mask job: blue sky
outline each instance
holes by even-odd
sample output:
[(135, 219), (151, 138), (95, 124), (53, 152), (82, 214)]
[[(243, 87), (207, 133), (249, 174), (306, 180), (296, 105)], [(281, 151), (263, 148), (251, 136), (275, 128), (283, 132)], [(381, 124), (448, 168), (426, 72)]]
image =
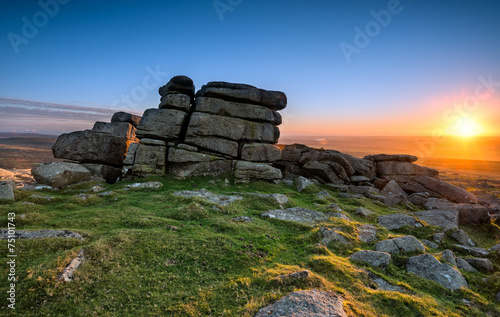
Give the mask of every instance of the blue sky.
[[(431, 1), (427, 0), (375, 1), (274, 1), (254, 0), (132, 1), (54, 0), (20, 1), (2, 2), (0, 49), (0, 131), (31, 131), (47, 133), (60, 133), (75, 129), (91, 128), (93, 120), (110, 120), (109, 110), (122, 110), (140, 113), (159, 104), (157, 89), (175, 75), (182, 74), (192, 77), (197, 88), (212, 80), (248, 83), (265, 89), (285, 91), (290, 101), (283, 113), (285, 121), (281, 131), (285, 134), (343, 135), (404, 135), (429, 134), (438, 127), (448, 124), (443, 115), (473, 93), (483, 78), (491, 77), (493, 82), (500, 82), (500, 42), (497, 34), (500, 29), (500, 1)], [(495, 128), (500, 126), (500, 86), (495, 86), (492, 94), (467, 114), (489, 132), (500, 134)], [(356, 27), (366, 33), (366, 26), (372, 26), (369, 43), (347, 58), (341, 48), (341, 42), (355, 47)], [(379, 14), (383, 9), (391, 15), (385, 27), (373, 17), (372, 11)], [(35, 33), (24, 30), (26, 22), (38, 24)], [(44, 12), (44, 5), (53, 11), (55, 2), (58, 10), (52, 17)], [(133, 96), (128, 103), (122, 96)]]

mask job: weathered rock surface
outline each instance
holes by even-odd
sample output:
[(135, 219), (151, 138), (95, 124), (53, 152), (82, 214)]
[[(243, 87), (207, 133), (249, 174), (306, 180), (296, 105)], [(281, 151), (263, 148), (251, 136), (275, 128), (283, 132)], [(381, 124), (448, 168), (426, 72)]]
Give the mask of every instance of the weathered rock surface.
[(402, 287), (390, 284), (382, 278), (372, 272), (368, 271), (368, 275), (372, 281), (376, 284), (378, 290), (389, 291), (404, 293), (407, 293), (406, 289)]
[(487, 273), (491, 273), (494, 271), (494, 267), (492, 263), (489, 259), (483, 258), (469, 258), (465, 259), (469, 264), (479, 271), (481, 271)]
[(462, 229), (458, 229), (460, 230), (453, 231), (451, 234), (451, 237), (458, 241), (460, 244), (473, 247), (476, 245)]
[(172, 163), (168, 165), (168, 173), (172, 174), (173, 176), (181, 178), (185, 178), (197, 176), (217, 176), (226, 174), (228, 175), (232, 173), (233, 167), (233, 162), (230, 160), (215, 160), (217, 161), (203, 162), (179, 163)]
[(296, 222), (308, 225), (313, 225), (317, 222), (329, 219), (329, 215), (324, 214), (324, 213), (304, 208), (298, 207), (291, 208), (274, 210), (269, 211), (261, 214), (261, 216), (276, 219)]
[(440, 173), (436, 170), (410, 163), (402, 161), (381, 161), (376, 164), (377, 168), (377, 174), (381, 177), (386, 177), (392, 175), (413, 175), (432, 176), (436, 176)]
[(477, 270), (466, 261), (463, 259), (458, 257), (455, 259), (456, 261), (457, 268), (463, 270), (467, 272), (478, 272)]
[(405, 236), (403, 237), (395, 238), (381, 241), (375, 244), (376, 251), (385, 252), (391, 254), (402, 254), (416, 252), (425, 252), (425, 246), (413, 236)]
[[(73, 238), (83, 240), (83, 237), (79, 234), (71, 231), (65, 230), (41, 230), (33, 231), (19, 230), (15, 230), (15, 239), (32, 239), (55, 238)], [(10, 235), (8, 229), (0, 229), (0, 239), (8, 239)]]
[(136, 136), (136, 128), (132, 124), (125, 122), (110, 122), (112, 123), (101, 122), (97, 121), (94, 125), (92, 130), (95, 131), (107, 133), (111, 134), (117, 137), (128, 139), (132, 142), (139, 142), (139, 140)]
[(96, 164), (84, 163), (85, 164), (80, 164), (87, 169), (95, 176), (102, 177), (107, 183), (112, 184), (116, 182), (118, 180), (122, 173), (122, 169), (120, 168), (115, 167), (107, 165), (100, 164)]
[(308, 175), (312, 176), (316, 176), (322, 179), (324, 182), (336, 184), (342, 184), (344, 183), (333, 171), (329, 165), (315, 161), (309, 161), (303, 165), (303, 169)]
[(238, 200), (242, 200), (243, 197), (236, 195), (223, 195), (215, 194), (205, 189), (203, 189), (196, 191), (177, 191), (172, 193), (172, 195), (180, 197), (189, 198), (201, 198), (210, 202), (221, 206), (225, 206), (229, 205)]
[(259, 163), (243, 161), (236, 161), (234, 165), (234, 176), (237, 182), (241, 183), (248, 182), (251, 180), (259, 180), (276, 181), (281, 180), (282, 176), (281, 171), (278, 169), (273, 167), (269, 164), (265, 163)]
[(241, 157), (242, 160), (254, 162), (273, 162), (281, 159), (281, 150), (276, 146), (271, 144), (259, 143), (248, 143), (243, 145)]
[(0, 184), (0, 200), (4, 200), (11, 201), (15, 199), (14, 190), (16, 187), (14, 182), (12, 181), (1, 181)]
[(169, 93), (179, 93), (187, 95), (193, 98), (195, 93), (195, 87), (193, 82), (191, 78), (186, 76), (180, 75), (179, 76), (175, 76), (165, 85), (159, 88), (159, 93), (161, 97)]
[(185, 139), (185, 143), (190, 145), (194, 145), (207, 152), (211, 152), (215, 154), (222, 154), (231, 157), (236, 158), (238, 155), (238, 142), (218, 137), (188, 137)]
[(308, 187), (314, 185), (314, 183), (310, 180), (304, 177), (300, 176), (295, 180), (296, 189), (299, 193), (301, 192)]
[(82, 263), (86, 260), (84, 256), (84, 249), (80, 250), (78, 254), (65, 268), (58, 278), (61, 280), (65, 282), (72, 282), (74, 273)]
[(196, 111), (215, 115), (231, 117), (264, 123), (266, 122), (275, 125), (281, 124), (281, 116), (280, 114), (266, 107), (253, 104), (237, 103), (214, 98), (200, 97), (196, 99)]
[(465, 245), (455, 245), (456, 248), (466, 251), (475, 256), (481, 257), (485, 257), (491, 254), (490, 253), (490, 252), (482, 248), (477, 247), (473, 247)]
[(87, 181), (91, 179), (91, 172), (81, 165), (75, 163), (61, 162), (53, 162), (51, 163), (44, 163), (32, 169), (32, 175), (38, 183), (49, 185), (56, 188), (61, 188), (70, 185)]
[(148, 138), (164, 140), (175, 140), (179, 138), (182, 126), (187, 115), (187, 113), (183, 111), (171, 109), (147, 109), (144, 113), (136, 132), (137, 137), (141, 139), (144, 138)]
[(67, 159), (84, 163), (93, 163), (110, 165), (121, 166), (127, 152), (128, 144), (127, 139), (115, 136), (108, 133), (90, 130), (84, 130), (60, 135), (52, 148), (54, 157)]
[(400, 228), (404, 226), (408, 226), (417, 227), (422, 225), (413, 217), (408, 215), (402, 214), (391, 214), (389, 215), (384, 215), (377, 218), (379, 224), (389, 230), (395, 230)]
[(282, 298), (273, 304), (259, 310), (255, 317), (281, 317), (285, 316), (292, 317), (322, 317), (326, 316), (337, 317), (347, 317), (347, 316), (343, 308), (343, 302), (342, 298), (332, 292), (324, 292), (313, 289), (313, 290), (293, 292)]
[(161, 97), (161, 101), (158, 107), (160, 109), (174, 109), (181, 110), (187, 112), (190, 110), (192, 97), (189, 96), (184, 94), (176, 93), (174, 94), (168, 94), (164, 95)]
[(276, 91), (270, 91), (256, 88), (256, 87), (244, 84), (240, 84), (223, 82), (210, 82), (205, 85), (196, 93), (196, 97), (212, 97), (221, 99), (231, 101), (261, 105), (269, 108), (269, 109), (277, 111), (282, 110), (286, 107), (287, 102), (287, 98), (284, 93)]
[(385, 161), (392, 161), (403, 162), (412, 163), (418, 160), (419, 159), (415, 156), (400, 154), (395, 154), (391, 155), (385, 154), (379, 154), (375, 155), (369, 155), (364, 157), (364, 160), (365, 159), (375, 162), (375, 163)]
[(355, 253), (350, 256), (350, 259), (356, 261), (366, 263), (370, 265), (375, 267), (386, 268), (390, 263), (391, 259), (391, 255), (385, 252), (373, 251), (363, 250)]
[(468, 285), (465, 279), (459, 271), (447, 264), (441, 263), (433, 256), (429, 254), (425, 254), (413, 257), (412, 257), (407, 261), (406, 268), (408, 273), (412, 273), (423, 278), (435, 281), (445, 287), (451, 290), (457, 290), (463, 287), (467, 288)]
[(360, 226), (357, 231), (358, 239), (366, 243), (372, 243), (378, 241), (376, 237), (376, 227), (372, 225), (368, 225), (366, 224)]
[(447, 229), (447, 228), (451, 228), (458, 229), (458, 222), (459, 214), (457, 210), (451, 209), (450, 210), (446, 209), (436, 209), (434, 210), (430, 210), (412, 213), (415, 217), (422, 221), (423, 221), (432, 226), (435, 226)]
[(446, 250), (442, 252), (441, 255), (444, 260), (453, 266), (457, 266), (455, 254), (450, 250)]
[(139, 144), (136, 150), (135, 155), (133, 170), (134, 175), (143, 176), (160, 175), (164, 175), (166, 170), (166, 157), (167, 153), (166, 146), (159, 146), (151, 145)]
[(170, 147), (168, 151), (168, 162), (179, 163), (205, 162), (212, 162), (224, 159), (223, 157), (197, 152), (189, 151), (179, 148)]
[(368, 217), (373, 214), (375, 213), (371, 211), (366, 208), (362, 207), (360, 207), (355, 210), (354, 209), (354, 213), (360, 216), (364, 217)]
[(141, 117), (136, 115), (134, 115), (124, 112), (118, 112), (114, 113), (111, 119), (111, 123), (118, 122), (124, 122), (129, 123), (136, 127), (138, 126), (141, 119)]
[(143, 183), (134, 183), (126, 186), (125, 188), (128, 189), (157, 189), (163, 186), (164, 185), (160, 182), (145, 182)]
[(344, 236), (343, 236), (337, 231), (333, 229), (324, 228), (320, 228), (318, 231), (318, 235), (321, 244), (326, 246), (330, 243), (334, 241), (342, 244), (346, 244), (348, 242), (347, 241)]

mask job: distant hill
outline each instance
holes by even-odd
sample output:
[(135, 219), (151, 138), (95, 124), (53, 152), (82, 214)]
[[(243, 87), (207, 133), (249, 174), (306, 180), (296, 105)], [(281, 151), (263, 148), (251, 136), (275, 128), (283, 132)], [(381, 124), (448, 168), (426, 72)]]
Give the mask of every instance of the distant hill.
[(0, 168), (15, 168), (24, 169), (31, 168), (35, 165), (47, 162), (55, 161), (51, 151), (52, 146), (56, 141), (58, 136), (54, 135), (50, 135), (29, 133), (18, 133), (0, 132)]

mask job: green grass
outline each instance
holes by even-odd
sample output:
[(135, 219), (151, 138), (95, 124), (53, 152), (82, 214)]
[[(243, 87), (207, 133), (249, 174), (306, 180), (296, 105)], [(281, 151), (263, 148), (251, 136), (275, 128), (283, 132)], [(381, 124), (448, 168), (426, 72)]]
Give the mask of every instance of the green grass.
[[(18, 240), (16, 244), (17, 260), (16, 273), (18, 277), (15, 313), (3, 304), (0, 315), (42, 316), (254, 316), (259, 309), (296, 290), (307, 289), (333, 290), (345, 298), (344, 307), (349, 316), (486, 316), (487, 311), (500, 316), (500, 310), (493, 297), (499, 290), (498, 275), (464, 274), (471, 286), (469, 290), (451, 292), (437, 284), (405, 273), (405, 256), (396, 257), (385, 271), (351, 262), (347, 257), (358, 250), (375, 248), (358, 240), (356, 232), (361, 224), (376, 225), (378, 238), (384, 238), (412, 234), (419, 238), (429, 238), (437, 229), (432, 227), (408, 228), (392, 232), (378, 226), (376, 219), (378, 215), (409, 211), (382, 207), (365, 198), (358, 200), (339, 198), (334, 191), (318, 186), (299, 194), (291, 187), (260, 182), (225, 186), (224, 180), (205, 177), (183, 180), (166, 177), (141, 180), (162, 182), (164, 186), (157, 190), (145, 189), (122, 190), (126, 183), (103, 186), (114, 195), (100, 197), (87, 190), (94, 184), (85, 184), (61, 191), (16, 192), (17, 201), (11, 204), (1, 203), (0, 208), (0, 227), (6, 228), (8, 213), (16, 213), (16, 225), (18, 230), (61, 229), (77, 231), (85, 240), (67, 239)], [(260, 217), (260, 213), (280, 207), (275, 201), (242, 194), (244, 198), (228, 206), (220, 207), (202, 199), (187, 199), (170, 195), (175, 190), (196, 190), (202, 188), (221, 194), (253, 192), (287, 194), (290, 200), (286, 207), (298, 206), (326, 212), (330, 203), (337, 203), (353, 221), (331, 218), (315, 227)], [(339, 230), (350, 243), (346, 246), (332, 243), (327, 247), (318, 245), (317, 229), (323, 226)], [(73, 282), (63, 283), (56, 278), (81, 249), (85, 250), (86, 260), (76, 272)], [(473, 227), (464, 228), (479, 244), (493, 244), (500, 230), (492, 225), (482, 227), (475, 231)], [(367, 274), (369, 269), (391, 283), (408, 289), (407, 294), (375, 290)], [(308, 269), (312, 278), (306, 280), (282, 280), (276, 276)], [(356, 216), (353, 211), (361, 205), (377, 213), (368, 219)], [(8, 267), (4, 263), (1, 267), (1, 289), (6, 291)], [(250, 216), (254, 220), (249, 223), (231, 221), (237, 216)], [(332, 197), (321, 200), (314, 194), (326, 189)], [(93, 196), (86, 200), (75, 198), (82, 190)], [(7, 242), (3, 239), (0, 243), (2, 254), (6, 254)], [(475, 303), (470, 308), (460, 301), (464, 298)], [(54, 198), (50, 200), (29, 197), (33, 194)], [(498, 267), (499, 259), (491, 258)]]

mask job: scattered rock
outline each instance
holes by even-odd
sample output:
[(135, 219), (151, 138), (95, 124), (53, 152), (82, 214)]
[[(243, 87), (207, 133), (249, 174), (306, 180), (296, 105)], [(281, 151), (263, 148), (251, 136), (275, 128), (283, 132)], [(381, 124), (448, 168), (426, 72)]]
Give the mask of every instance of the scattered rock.
[(466, 261), (461, 258), (458, 257), (454, 260), (456, 260), (457, 268), (463, 270), (467, 272), (474, 272), (472, 273), (478, 272), (477, 270)]
[(413, 217), (408, 215), (402, 214), (392, 214), (388, 215), (384, 215), (377, 218), (380, 225), (388, 229), (389, 230), (393, 230), (402, 228), (404, 226), (421, 227), (422, 225)]
[(345, 219), (343, 220), (351, 221), (351, 220), (348, 216), (343, 213), (337, 212), (331, 212), (333, 213), (328, 213), (329, 216), (336, 218)]
[(360, 207), (355, 210), (354, 211), (355, 214), (364, 217), (368, 217), (373, 214), (375, 213), (363, 207)]
[(318, 231), (318, 236), (322, 245), (326, 246), (333, 241), (338, 242), (342, 244), (346, 244), (347, 240), (337, 231), (332, 229), (324, 228), (320, 228)]
[(326, 220), (330, 217), (323, 213), (312, 210), (299, 207), (292, 208), (282, 209), (276, 210), (272, 210), (261, 214), (261, 216), (266, 217), (277, 219), (281, 220), (292, 221), (308, 225), (313, 225), (317, 222)]
[(157, 189), (163, 186), (164, 185), (160, 182), (146, 182), (144, 183), (136, 183), (128, 185), (124, 188), (133, 189)]
[(366, 243), (372, 243), (378, 241), (376, 237), (376, 227), (372, 225), (368, 225), (366, 224), (360, 226), (357, 231), (358, 239)]
[(358, 194), (345, 193), (341, 192), (342, 193), (338, 193), (338, 195), (340, 198), (353, 199), (359, 199), (363, 198), (363, 196)]
[(446, 234), (444, 233), (437, 233), (433, 235), (433, 240), (438, 243), (441, 244), (442, 244), (446, 236)]
[(300, 176), (295, 179), (296, 190), (300, 193), (308, 187), (314, 185), (314, 183), (310, 180), (304, 177)]
[(440, 246), (439, 245), (431, 241), (424, 239), (423, 238), (421, 242), (428, 247), (436, 249)]
[(348, 317), (343, 309), (343, 301), (341, 297), (332, 292), (326, 292), (313, 289), (314, 290), (306, 290), (290, 293), (273, 304), (259, 310), (255, 317), (279, 317), (286, 316), (295, 317), (316, 316), (318, 317), (323, 316)]
[(462, 245), (474, 247), (475, 245), (475, 244), (462, 229), (460, 229), (451, 233), (451, 237), (458, 241)]
[(496, 254), (500, 255), (500, 243), (498, 243), (498, 244), (488, 249), (489, 251), (493, 253), (498, 253)]
[(466, 246), (462, 245), (456, 245), (454, 246), (458, 248), (464, 250), (475, 256), (481, 257), (482, 256), (487, 256), (491, 253), (490, 252), (482, 248)]
[(469, 287), (465, 279), (459, 271), (447, 264), (441, 263), (433, 256), (429, 254), (424, 254), (422, 255), (416, 256), (409, 258), (406, 267), (408, 273), (412, 273), (423, 278), (435, 281), (445, 287), (451, 290), (457, 290), (463, 287)]
[(420, 252), (422, 253), (426, 251), (424, 245), (413, 236), (405, 236), (402, 237), (384, 240), (379, 242), (375, 244), (376, 251), (385, 252), (392, 254), (400, 254), (416, 252)]
[(73, 259), (68, 266), (66, 266), (62, 273), (59, 276), (59, 280), (61, 280), (65, 282), (72, 282), (74, 273), (82, 263), (86, 260), (84, 256), (84, 249), (80, 250), (76, 258)]
[(35, 199), (39, 199), (49, 201), (51, 201), (55, 198), (53, 197), (42, 196), (40, 195), (34, 194), (28, 197)]
[(350, 258), (352, 260), (369, 264), (371, 266), (385, 268), (389, 265), (391, 260), (391, 256), (389, 253), (383, 252), (363, 250), (364, 251), (359, 251), (351, 255)]
[(450, 264), (454, 266), (457, 266), (455, 254), (450, 250), (446, 250), (441, 253), (443, 259)]
[[(414, 193), (409, 196), (408, 200), (413, 204), (419, 206), (423, 206), (428, 202), (430, 195), (429, 197), (429, 193), (425, 192), (423, 193)], [(433, 208), (429, 208), (427, 209), (431, 209)]]
[(368, 275), (373, 282), (377, 285), (377, 289), (385, 291), (391, 291), (403, 293), (407, 293), (406, 289), (402, 287), (393, 285), (389, 283), (383, 279), (379, 276), (373, 273), (368, 271)]
[(317, 198), (324, 200), (330, 198), (331, 198), (331, 196), (327, 191), (323, 190), (324, 191), (320, 191), (320, 192), (315, 194)]
[(277, 276), (277, 279), (284, 280), (302, 280), (309, 279), (310, 275), (309, 271), (305, 270), (305, 271), (296, 272), (284, 275)]
[(1, 181), (0, 184), (0, 200), (6, 200), (11, 201), (15, 200), (14, 191), (15, 187), (15, 183), (12, 181)]
[(60, 188), (70, 185), (87, 181), (91, 179), (91, 172), (87, 169), (79, 164), (66, 162), (54, 162), (50, 163), (44, 163), (32, 169), (33, 176), (38, 183), (43, 184), (47, 184), (53, 187)]
[(253, 221), (253, 218), (252, 218), (248, 216), (239, 216), (241, 217), (237, 217), (232, 220), (235, 222), (243, 222), (248, 223)]
[(281, 206), (282, 206), (286, 205), (289, 201), (288, 196), (285, 194), (271, 194), (251, 193), (238, 193), (241, 194), (255, 196), (261, 198), (270, 199), (275, 201)]
[(15, 230), (15, 232), (10, 231), (7, 229), (0, 229), (0, 239), (7, 239), (14, 232), (15, 239), (32, 239), (55, 238), (73, 238), (83, 240), (83, 237), (79, 234), (71, 231), (65, 230), (48, 230), (44, 229), (44, 230), (33, 231), (19, 230)]
[(483, 258), (469, 258), (465, 259), (469, 264), (479, 271), (481, 271), (487, 273), (491, 273), (494, 271), (494, 267), (492, 263), (489, 259)]
[(76, 198), (84, 201), (93, 196), (91, 196), (91, 195), (83, 193), (82, 193), (75, 195)]
[(227, 206), (238, 200), (242, 200), (243, 197), (236, 195), (223, 195), (215, 194), (203, 188), (197, 191), (177, 191), (172, 193), (172, 195), (180, 197), (189, 198), (195, 197), (204, 199), (212, 203), (222, 206)]
[(458, 222), (459, 214), (457, 210), (451, 209), (450, 210), (444, 209), (433, 209), (435, 210), (430, 210), (412, 213), (414, 216), (432, 226), (435, 226), (447, 229), (448, 228), (458, 229)]

